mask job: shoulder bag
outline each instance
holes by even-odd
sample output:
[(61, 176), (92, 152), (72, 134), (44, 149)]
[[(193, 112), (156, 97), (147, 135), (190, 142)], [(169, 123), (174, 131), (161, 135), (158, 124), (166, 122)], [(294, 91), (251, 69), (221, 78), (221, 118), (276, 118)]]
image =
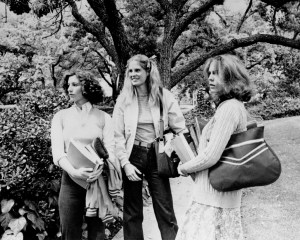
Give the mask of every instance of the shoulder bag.
[(235, 134), (232, 135), (219, 161), (209, 169), (209, 179), (212, 187), (219, 191), (231, 191), (249, 187), (262, 186), (270, 184), (276, 181), (279, 177), (281, 173), (281, 165), (279, 159), (275, 153), (267, 143), (264, 138), (264, 126), (259, 126), (258, 128), (256, 124), (249, 127), (247, 131)]
[[(166, 141), (164, 134), (167, 134), (167, 132), (164, 132), (163, 108), (162, 100), (160, 98), (160, 128), (159, 137), (154, 141), (154, 145), (155, 149), (157, 166), (159, 176), (163, 177), (170, 178), (178, 177), (179, 175), (177, 169), (178, 165), (180, 161), (178, 157), (174, 151), (172, 153), (170, 157), (165, 153), (164, 148)], [(160, 90), (161, 96), (163, 96), (163, 91), (161, 87)], [(169, 132), (173, 132), (170, 128)]]

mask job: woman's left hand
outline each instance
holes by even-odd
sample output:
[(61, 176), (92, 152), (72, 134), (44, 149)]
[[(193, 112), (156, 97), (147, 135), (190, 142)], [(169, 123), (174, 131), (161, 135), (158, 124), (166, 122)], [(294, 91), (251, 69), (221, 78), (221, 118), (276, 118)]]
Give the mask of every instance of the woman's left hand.
[(94, 170), (90, 175), (86, 181), (89, 183), (93, 182), (97, 180), (101, 174), (103, 170), (103, 165), (105, 164), (100, 164), (102, 165), (96, 165), (95, 169)]

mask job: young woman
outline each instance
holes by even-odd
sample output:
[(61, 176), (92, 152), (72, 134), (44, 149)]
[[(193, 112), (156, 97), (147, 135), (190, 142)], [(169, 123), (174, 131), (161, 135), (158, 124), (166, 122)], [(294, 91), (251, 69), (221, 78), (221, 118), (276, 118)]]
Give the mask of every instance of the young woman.
[[(63, 88), (74, 103), (72, 107), (60, 111), (54, 115), (51, 128), (51, 136), (53, 159), (55, 164), (63, 169), (61, 187), (59, 197), (59, 208), (62, 236), (62, 240), (81, 240), (83, 219), (85, 207), (86, 189), (74, 182), (71, 178), (84, 180), (88, 182), (92, 182), (96, 180), (102, 172), (101, 167), (97, 172), (90, 168), (83, 168), (75, 169), (72, 165), (67, 157), (67, 153), (69, 145), (71, 139), (74, 139), (85, 145), (90, 144), (97, 137), (101, 137), (108, 152), (111, 159), (114, 155), (114, 136), (112, 120), (110, 116), (92, 105), (102, 100), (102, 91), (97, 81), (88, 72), (75, 71), (65, 76)], [(88, 240), (101, 240), (105, 238), (104, 229), (104, 225), (101, 220), (97, 217), (86, 217), (88, 232)]]
[(163, 104), (165, 130), (168, 126), (178, 133), (185, 129), (185, 121), (178, 104), (172, 95), (168, 90), (163, 89), (163, 98), (160, 93), (161, 82), (156, 63), (151, 59), (144, 55), (136, 55), (128, 60), (123, 91), (117, 100), (113, 115), (115, 129), (116, 155), (119, 160), (124, 171), (123, 181), (124, 187), (124, 215), (123, 219), (124, 223), (124, 240), (144, 240), (142, 227), (143, 217), (142, 180), (143, 174), (148, 182), (152, 198), (154, 210), (161, 234), (162, 240), (174, 240), (178, 229), (173, 207), (173, 203), (169, 179), (158, 176), (155, 152), (153, 143), (159, 135), (160, 105), (160, 98)]
[(239, 59), (232, 55), (220, 55), (207, 60), (204, 69), (204, 74), (208, 78), (210, 95), (216, 104), (216, 113), (204, 128), (203, 133), (201, 137), (197, 156), (189, 162), (179, 165), (178, 172), (184, 176), (194, 172), (195, 178), (195, 184), (193, 194), (192, 203), (187, 212), (185, 220), (177, 235), (176, 240), (189, 240), (193, 239), (210, 240), (239, 240), (243, 239), (240, 208), (241, 204), (241, 190), (228, 192), (220, 192), (214, 189), (209, 182), (208, 173), (208, 169), (215, 164), (216, 164), (225, 148), (232, 134), (245, 131), (247, 127), (247, 113), (245, 108), (243, 102), (250, 100), (252, 91), (249, 77), (245, 68)]

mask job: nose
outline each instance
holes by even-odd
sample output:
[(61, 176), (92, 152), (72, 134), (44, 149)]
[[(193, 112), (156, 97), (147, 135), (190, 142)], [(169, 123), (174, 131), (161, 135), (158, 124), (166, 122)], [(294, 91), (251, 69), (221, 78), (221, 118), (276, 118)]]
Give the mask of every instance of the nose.
[(68, 93), (71, 93), (72, 91), (72, 86), (70, 84), (68, 87)]
[(208, 79), (209, 82), (213, 82), (213, 75), (211, 74), (209, 74)]

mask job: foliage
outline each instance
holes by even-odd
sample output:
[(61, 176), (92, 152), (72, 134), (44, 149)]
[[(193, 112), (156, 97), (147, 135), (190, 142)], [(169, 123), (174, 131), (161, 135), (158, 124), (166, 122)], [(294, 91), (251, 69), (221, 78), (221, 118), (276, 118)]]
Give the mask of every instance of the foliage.
[[(48, 12), (53, 18), (51, 29), (57, 33), (66, 25), (65, 19), (69, 16), (69, 8), (71, 8), (74, 19), (81, 25), (84, 30), (94, 36), (95, 40), (105, 49), (105, 53), (115, 65), (117, 73), (121, 76), (119, 84), (122, 84), (126, 62), (132, 53), (141, 52), (150, 55), (157, 55), (164, 85), (171, 88), (181, 81), (192, 72), (198, 70), (207, 58), (220, 54), (227, 53), (243, 47), (251, 46), (261, 42), (281, 45), (299, 49), (298, 37), (299, 29), (299, 14), (298, 1), (270, 1), (266, 0), (254, 1), (238, 1), (246, 12), (236, 11), (224, 0), (194, 1), (160, 1), (152, 0), (147, 2), (138, 0), (130, 1), (103, 1), (89, 0), (87, 6), (81, 5), (75, 0), (62, 1), (30, 0), (25, 5), (30, 7), (38, 17), (45, 16)], [(254, 51), (255, 56), (251, 57), (251, 64), (261, 60), (261, 55)], [(239, 50), (241, 56), (251, 56), (251, 51), (245, 55)], [(12, 1), (6, 1), (7, 6), (12, 6)], [(82, 56), (83, 60), (88, 55), (86, 51)], [(117, 85), (118, 81), (114, 81), (113, 88)]]
[[(59, 229), (58, 224), (57, 201), (59, 186), (60, 171), (53, 164), (50, 146), (50, 121), (54, 112), (69, 105), (67, 101), (62, 95), (50, 88), (42, 89), (37, 87), (32, 89), (28, 93), (17, 96), (11, 96), (11, 98), (20, 98), (18, 107), (14, 109), (5, 109), (0, 112), (0, 117), (2, 120), (0, 126), (0, 146), (1, 144), (0, 163), (1, 168), (0, 175), (0, 186), (2, 206), (1, 225), (7, 236), (13, 231), (16, 238), (18, 233), (24, 235), (24, 239), (43, 239), (48, 235), (50, 238), (55, 236)], [(14, 204), (10, 204), (13, 200)], [(9, 208), (9, 210), (2, 210)]]
[(279, 118), (295, 116), (299, 116), (300, 114), (300, 102), (299, 98), (298, 98), (276, 97), (278, 98), (267, 98), (255, 105), (250, 105), (248, 108), (249, 114), (255, 117), (260, 117), (264, 120), (267, 120)]

